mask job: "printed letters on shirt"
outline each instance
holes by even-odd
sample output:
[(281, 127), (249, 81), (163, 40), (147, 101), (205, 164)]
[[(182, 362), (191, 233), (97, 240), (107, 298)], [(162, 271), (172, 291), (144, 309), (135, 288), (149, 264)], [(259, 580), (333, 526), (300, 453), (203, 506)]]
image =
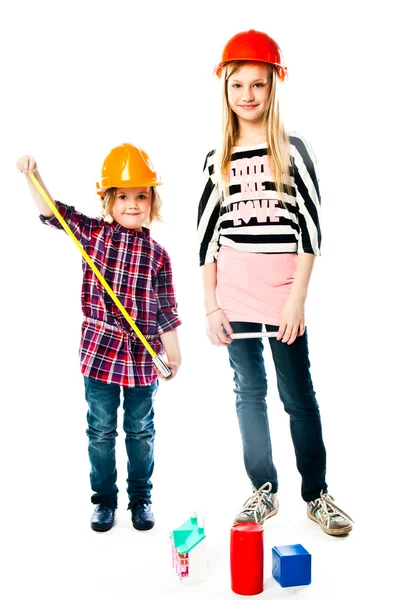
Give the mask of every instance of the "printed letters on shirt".
[(279, 222), (279, 216), (276, 215), (276, 208), (279, 203), (278, 199), (272, 199), (268, 197), (269, 193), (264, 187), (266, 175), (271, 173), (267, 156), (257, 156), (235, 160), (232, 164), (230, 172), (230, 184), (240, 184), (242, 201), (233, 204), (233, 224), (236, 226), (249, 222), (251, 218), (255, 216), (258, 223), (274, 222)]

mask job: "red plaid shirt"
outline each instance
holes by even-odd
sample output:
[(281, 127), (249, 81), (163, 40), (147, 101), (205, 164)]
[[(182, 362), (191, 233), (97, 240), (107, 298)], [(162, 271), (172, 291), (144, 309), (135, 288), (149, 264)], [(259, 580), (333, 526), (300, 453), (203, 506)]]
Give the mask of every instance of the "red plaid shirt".
[[(170, 259), (165, 249), (152, 239), (147, 228), (140, 232), (127, 229), (117, 223), (108, 224), (102, 219), (88, 217), (76, 211), (74, 207), (57, 202), (58, 210), (125, 308), (157, 354), (163, 349), (159, 335), (171, 330), (182, 324), (177, 311)], [(158, 377), (153, 365), (152, 358), (101, 284), (87, 263), (83, 259), (82, 309), (84, 316), (80, 347), (80, 357), (81, 371), (86, 377), (130, 387), (149, 385)], [(42, 222), (58, 229), (63, 229), (56, 217), (46, 218), (40, 215)]]

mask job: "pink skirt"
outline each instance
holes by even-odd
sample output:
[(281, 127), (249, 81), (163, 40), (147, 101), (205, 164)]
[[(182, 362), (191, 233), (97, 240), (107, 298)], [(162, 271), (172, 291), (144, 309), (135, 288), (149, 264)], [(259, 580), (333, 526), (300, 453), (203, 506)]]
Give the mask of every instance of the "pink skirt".
[(217, 258), (217, 284), (216, 291), (218, 302), (230, 321), (238, 321), (251, 322), (274, 325), (279, 325), (282, 307), (288, 296), (292, 286), (297, 263), (297, 254), (293, 253), (277, 254), (264, 254), (252, 253), (234, 249), (223, 245), (219, 251)]

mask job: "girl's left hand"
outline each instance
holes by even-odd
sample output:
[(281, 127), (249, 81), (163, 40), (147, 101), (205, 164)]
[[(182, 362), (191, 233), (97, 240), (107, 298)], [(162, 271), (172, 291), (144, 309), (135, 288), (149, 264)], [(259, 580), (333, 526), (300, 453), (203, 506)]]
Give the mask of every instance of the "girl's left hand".
[(167, 365), (171, 372), (170, 376), (166, 377), (162, 374), (156, 368), (159, 377), (164, 380), (169, 381), (175, 377), (180, 366), (179, 362), (172, 361), (168, 361), (164, 360), (165, 364)]
[(297, 336), (304, 334), (305, 328), (304, 301), (301, 299), (295, 297), (289, 296), (283, 306), (280, 318), (280, 324), (277, 336), (277, 340), (280, 340), (284, 343), (291, 344), (296, 340)]

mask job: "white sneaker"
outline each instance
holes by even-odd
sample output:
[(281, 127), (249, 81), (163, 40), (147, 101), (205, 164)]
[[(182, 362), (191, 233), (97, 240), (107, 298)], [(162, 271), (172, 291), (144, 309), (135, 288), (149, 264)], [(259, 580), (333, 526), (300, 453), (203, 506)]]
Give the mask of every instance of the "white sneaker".
[(242, 510), (236, 516), (233, 523), (252, 522), (262, 524), (269, 518), (275, 515), (279, 509), (279, 504), (277, 494), (271, 493), (272, 486), (270, 482), (267, 482), (257, 490), (253, 489), (254, 493), (244, 504)]
[(320, 497), (312, 501), (307, 503), (307, 514), (309, 518), (319, 524), (322, 530), (329, 535), (340, 536), (349, 533), (352, 529), (352, 522), (354, 522), (348, 514), (347, 514), (334, 503), (334, 498), (328, 494), (321, 491)]

